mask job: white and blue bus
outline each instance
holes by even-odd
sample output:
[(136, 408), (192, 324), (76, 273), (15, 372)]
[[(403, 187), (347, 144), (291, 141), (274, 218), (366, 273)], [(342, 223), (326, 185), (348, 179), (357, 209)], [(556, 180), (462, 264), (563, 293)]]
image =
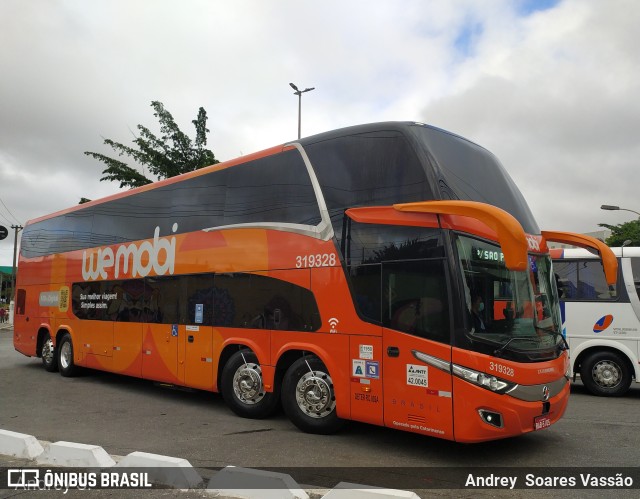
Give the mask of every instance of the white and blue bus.
[(601, 396), (620, 396), (627, 392), (633, 380), (640, 382), (640, 246), (639, 247), (611, 248), (618, 259), (618, 278), (615, 286), (607, 286), (599, 257), (584, 249), (557, 249), (551, 250), (560, 299), (564, 333), (570, 348), (571, 365), (575, 380), (578, 374), (589, 393)]

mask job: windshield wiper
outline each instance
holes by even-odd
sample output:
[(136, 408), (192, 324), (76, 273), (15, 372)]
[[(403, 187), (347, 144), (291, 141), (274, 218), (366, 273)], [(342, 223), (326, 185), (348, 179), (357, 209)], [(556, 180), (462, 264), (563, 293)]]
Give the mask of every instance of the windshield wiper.
[(555, 332), (547, 330), (542, 328), (536, 327), (537, 330), (542, 332), (545, 334), (552, 336), (556, 339), (559, 335), (562, 338), (563, 348), (562, 350), (569, 350), (569, 346), (567, 342), (565, 336), (560, 333)]
[(492, 353), (497, 357), (500, 357), (505, 348), (513, 341), (516, 339), (520, 339), (521, 338), (512, 337)]

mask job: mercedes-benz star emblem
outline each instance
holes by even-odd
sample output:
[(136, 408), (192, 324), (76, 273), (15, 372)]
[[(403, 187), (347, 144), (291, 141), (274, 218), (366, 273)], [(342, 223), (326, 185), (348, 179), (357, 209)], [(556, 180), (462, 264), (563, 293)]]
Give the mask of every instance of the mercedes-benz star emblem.
[(549, 388), (545, 385), (542, 390), (542, 400), (544, 401), (548, 401), (550, 394)]

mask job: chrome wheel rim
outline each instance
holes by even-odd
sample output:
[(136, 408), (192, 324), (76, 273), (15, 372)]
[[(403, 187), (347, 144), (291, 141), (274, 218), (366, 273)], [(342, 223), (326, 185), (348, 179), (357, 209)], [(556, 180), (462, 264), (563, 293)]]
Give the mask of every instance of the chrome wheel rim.
[(334, 411), (336, 405), (335, 398), (333, 391), (333, 383), (331, 377), (326, 373), (319, 371), (311, 371), (306, 373), (301, 377), (296, 386), (296, 401), (299, 407), (306, 415), (317, 419), (326, 417)]
[(48, 338), (44, 343), (42, 347), (41, 354), (42, 358), (46, 364), (52, 364), (54, 360), (54, 348), (53, 343), (51, 338)]
[(67, 369), (71, 365), (72, 361), (72, 348), (70, 342), (66, 341), (61, 347), (60, 356), (60, 364), (63, 369)]
[(236, 398), (242, 403), (248, 405), (254, 405), (260, 402), (265, 396), (265, 391), (263, 387), (261, 369), (259, 365), (254, 363), (247, 363), (242, 366), (235, 372), (233, 380), (233, 388)]
[(592, 377), (595, 383), (604, 388), (612, 388), (616, 386), (621, 382), (622, 371), (619, 365), (610, 360), (604, 360), (595, 364), (592, 370)]

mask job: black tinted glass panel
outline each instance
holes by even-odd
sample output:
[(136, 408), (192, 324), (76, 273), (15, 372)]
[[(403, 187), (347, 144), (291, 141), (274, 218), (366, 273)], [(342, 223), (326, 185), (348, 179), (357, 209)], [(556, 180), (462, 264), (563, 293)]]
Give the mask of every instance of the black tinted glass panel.
[(319, 209), (307, 170), (297, 149), (279, 154), (138, 193), (26, 226), (22, 234), (21, 254), (26, 258), (152, 238), (157, 226), (161, 237), (230, 224), (244, 223), (279, 222), (313, 225), (320, 223)]
[(558, 287), (560, 301), (586, 300), (615, 300), (617, 296), (616, 289), (610, 289), (606, 281), (602, 265), (599, 260), (590, 260), (568, 261), (556, 260), (553, 264), (553, 270), (555, 274)]
[(297, 150), (291, 150), (281, 154), (261, 159), (229, 169), (225, 208), (225, 225), (264, 222), (280, 222), (310, 225), (317, 225), (320, 221), (320, 213), (308, 173), (300, 155)]
[(281, 280), (259, 275), (237, 273), (216, 275), (215, 279), (214, 324), (218, 326), (287, 330), (317, 330), (320, 326), (320, 317), (314, 297), (310, 290)]
[(442, 260), (382, 263), (382, 310), (383, 324), (387, 327), (437, 341), (446, 343), (450, 342), (448, 300), (444, 269)]
[(147, 295), (146, 296), (147, 322), (169, 324), (187, 324), (187, 318), (186, 289), (189, 276), (171, 276), (167, 277), (149, 278), (145, 279)]
[(347, 219), (345, 229), (345, 238), (342, 242), (344, 255), (347, 265), (354, 265), (376, 263), (387, 261), (430, 258), (445, 256), (440, 229), (431, 228), (368, 224), (363, 224)]
[(532, 234), (540, 234), (538, 226), (523, 196), (505, 169), (494, 155), (485, 149), (465, 139), (435, 128), (424, 126), (415, 126), (411, 128), (426, 147), (429, 154), (439, 169), (444, 182), (457, 198), (464, 200), (479, 201), (499, 207), (511, 214), (520, 222), (526, 232)]
[(577, 276), (577, 262), (573, 261), (554, 261), (553, 266), (560, 300), (572, 300), (577, 299), (578, 295)]
[(635, 257), (630, 259), (631, 261), (633, 277), (636, 291), (640, 298), (640, 258)]
[(394, 131), (384, 131), (345, 136), (306, 145), (305, 150), (309, 157), (321, 186), (337, 237), (341, 237), (344, 210), (353, 207), (379, 205), (434, 199), (424, 170), (411, 146), (401, 133)]
[(361, 317), (368, 321), (377, 323), (381, 322), (381, 316), (382, 312), (381, 303), (381, 264), (370, 264), (368, 265), (355, 265), (348, 267), (350, 283), (353, 296), (356, 307)]

